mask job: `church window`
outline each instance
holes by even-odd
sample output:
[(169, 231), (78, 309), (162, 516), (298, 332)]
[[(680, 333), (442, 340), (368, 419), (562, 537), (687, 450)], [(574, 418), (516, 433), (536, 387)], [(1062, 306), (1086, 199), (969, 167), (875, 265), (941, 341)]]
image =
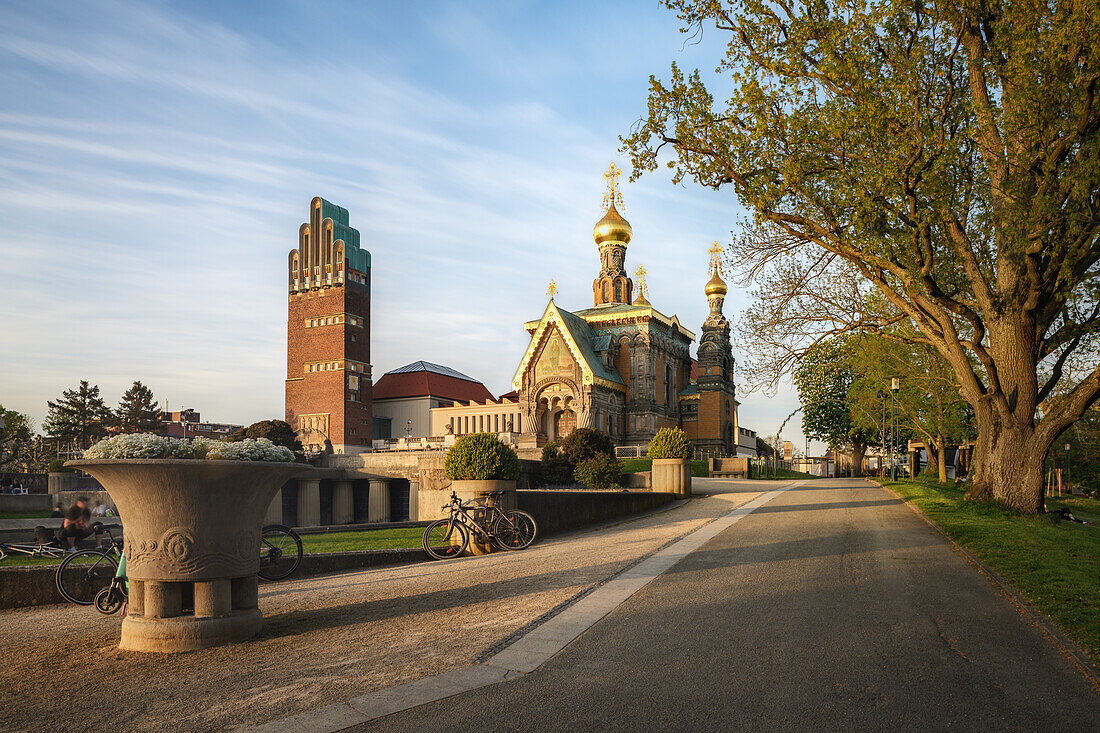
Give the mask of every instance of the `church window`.
[(610, 299), (610, 281), (605, 281), (603, 285), (603, 301), (607, 303)]
[(618, 279), (615, 283), (615, 298), (616, 302), (623, 302), (623, 294), (622, 281)]

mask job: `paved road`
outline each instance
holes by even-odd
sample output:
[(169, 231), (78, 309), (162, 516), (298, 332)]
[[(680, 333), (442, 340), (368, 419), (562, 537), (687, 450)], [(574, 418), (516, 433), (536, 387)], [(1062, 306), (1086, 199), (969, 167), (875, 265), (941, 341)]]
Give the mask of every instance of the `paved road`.
[(987, 581), (904, 506), (881, 489), (861, 481), (812, 481), (782, 494), (726, 530), (638, 592), (533, 673), (373, 721), (355, 730), (415, 731), (492, 730), (973, 730), (1080, 731), (1100, 729), (1100, 698), (1083, 676)]

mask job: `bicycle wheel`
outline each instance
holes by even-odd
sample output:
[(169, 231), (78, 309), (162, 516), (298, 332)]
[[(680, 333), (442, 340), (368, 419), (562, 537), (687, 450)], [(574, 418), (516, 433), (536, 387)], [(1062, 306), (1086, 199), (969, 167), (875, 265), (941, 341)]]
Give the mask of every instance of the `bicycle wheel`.
[(493, 541), (499, 547), (506, 550), (519, 550), (524, 549), (531, 545), (537, 536), (537, 524), (531, 515), (521, 510), (502, 511), (494, 523), (493, 532)]
[(56, 572), (55, 581), (59, 592), (67, 601), (79, 605), (91, 605), (99, 591), (109, 586), (117, 571), (118, 564), (114, 557), (95, 549), (85, 549), (71, 554), (61, 563)]
[(108, 587), (99, 591), (94, 598), (94, 605), (99, 612), (105, 615), (111, 615), (121, 609), (126, 599), (120, 589)]
[(290, 528), (283, 525), (269, 525), (262, 528), (260, 547), (260, 566), (258, 572), (260, 578), (271, 581), (286, 578), (299, 567), (303, 556), (303, 547), (299, 535)]
[(459, 556), (466, 550), (469, 542), (469, 533), (463, 525), (450, 519), (442, 519), (434, 522), (425, 529), (423, 540), (423, 547), (431, 556), (437, 559), (446, 559)]

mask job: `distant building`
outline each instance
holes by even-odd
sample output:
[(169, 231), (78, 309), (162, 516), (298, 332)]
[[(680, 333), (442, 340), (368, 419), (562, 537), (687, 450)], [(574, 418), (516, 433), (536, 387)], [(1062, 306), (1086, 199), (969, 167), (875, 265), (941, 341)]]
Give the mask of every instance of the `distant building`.
[(385, 373), (373, 386), (374, 440), (405, 437), (426, 437), (432, 435), (432, 408), (452, 408), (456, 403), (483, 402), (493, 399), (492, 395), (482, 383), (449, 367), (423, 361), (417, 361)]
[(199, 437), (205, 437), (213, 439), (221, 439), (238, 430), (243, 429), (243, 425), (202, 422), (199, 411), (189, 408), (177, 411), (161, 411), (159, 417), (165, 435), (172, 437), (192, 438)]
[(354, 452), (370, 447), (372, 434), (370, 339), (371, 253), (359, 247), (359, 231), (349, 226), (348, 211), (317, 196), (311, 201), (309, 221), (300, 226), (298, 248), (289, 252), (288, 273), (287, 372), (285, 407), (286, 421), (294, 428), (305, 448), (323, 448), (327, 439), (337, 453)]

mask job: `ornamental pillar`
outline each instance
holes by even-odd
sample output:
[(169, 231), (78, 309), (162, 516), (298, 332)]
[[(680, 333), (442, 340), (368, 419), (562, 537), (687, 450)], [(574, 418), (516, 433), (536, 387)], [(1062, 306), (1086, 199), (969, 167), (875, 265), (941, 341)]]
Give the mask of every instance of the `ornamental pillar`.
[(369, 482), (368, 511), (368, 522), (390, 522), (390, 495), (389, 480), (372, 478)]
[(298, 483), (298, 497), (297, 526), (320, 526), (320, 479), (300, 479)]
[(354, 495), (353, 482), (349, 480), (339, 480), (334, 483), (332, 511), (333, 524), (351, 524), (354, 520)]

